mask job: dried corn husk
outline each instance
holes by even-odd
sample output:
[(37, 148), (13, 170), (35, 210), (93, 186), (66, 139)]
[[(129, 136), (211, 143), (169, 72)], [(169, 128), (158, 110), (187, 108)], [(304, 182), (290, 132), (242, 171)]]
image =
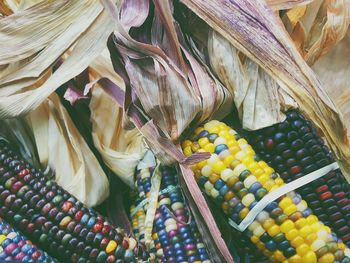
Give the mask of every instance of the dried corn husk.
[(348, 130), (348, 136), (350, 129), (350, 35), (348, 35), (342, 40), (328, 53), (324, 56), (319, 59), (312, 67), (319, 77), (328, 93), (335, 103), (339, 108), (344, 118), (345, 123)]
[[(45, 0), (27, 9), (19, 11), (12, 15), (0, 20), (0, 47), (2, 51), (0, 55), (0, 117), (8, 117), (21, 115), (38, 106), (56, 89), (61, 85), (82, 72), (88, 66), (90, 62), (102, 52), (106, 45), (109, 36), (113, 29), (111, 21), (99, 1), (90, 0), (84, 1), (55, 1)], [(46, 77), (52, 66), (68, 49), (70, 49), (65, 58), (53, 74)]]
[(350, 147), (342, 117), (333, 102), (328, 96), (313, 71), (309, 68), (288, 36), (279, 18), (275, 16), (273, 12), (264, 2), (258, 1), (239, 0), (234, 2), (229, 2), (222, 0), (205, 1), (201, 0), (182, 0), (182, 2), (230, 42), (234, 46), (258, 64), (269, 74), (273, 77), (281, 88), (297, 102), (302, 112), (317, 124), (323, 132), (328, 142), (336, 156), (341, 167), (348, 180), (350, 181)]
[(343, 39), (347, 32), (350, 22), (350, 0), (336, 0), (332, 1), (320, 0), (315, 0), (302, 8), (299, 7), (293, 8), (285, 14), (284, 21), (287, 25), (287, 27), (291, 33), (292, 38), (299, 48), (301, 53), (309, 65), (313, 65), (318, 59), (326, 54), (338, 43)]
[(131, 130), (126, 130), (122, 127), (124, 114), (122, 109), (107, 92), (102, 89), (99, 84), (96, 84), (94, 88), (92, 89), (90, 105), (92, 126), (92, 134), (95, 146), (102, 156), (103, 159), (107, 166), (127, 184), (132, 188), (135, 186), (133, 177), (136, 166), (142, 158), (146, 149), (141, 133), (135, 128)]
[(10, 12), (6, 12), (3, 14), (8, 15), (9, 15), (18, 11), (23, 10), (32, 6), (44, 0), (1, 0), (0, 3), (0, 13), (4, 13), (1, 11), (3, 10), (2, 8), (3, 6), (5, 11), (7, 7), (7, 9), (11, 11)]
[(234, 102), (239, 114), (243, 128), (250, 130), (260, 129), (274, 124), (283, 121), (285, 117), (281, 110), (291, 107), (296, 107), (295, 101), (286, 94), (282, 92), (278, 84), (260, 67), (254, 62), (243, 55), (224, 38), (218, 33), (209, 29), (208, 38), (208, 57), (213, 70), (224, 84), (231, 89), (234, 96)]
[(55, 171), (55, 181), (66, 190), (75, 196), (81, 201), (88, 206), (94, 206), (99, 204), (107, 198), (109, 193), (109, 185), (108, 180), (105, 174), (97, 160), (75, 126), (66, 110), (61, 103), (59, 98), (56, 94), (52, 94), (49, 98), (44, 101), (38, 108), (30, 112), (26, 118), (34, 134), (36, 144), (41, 164)]

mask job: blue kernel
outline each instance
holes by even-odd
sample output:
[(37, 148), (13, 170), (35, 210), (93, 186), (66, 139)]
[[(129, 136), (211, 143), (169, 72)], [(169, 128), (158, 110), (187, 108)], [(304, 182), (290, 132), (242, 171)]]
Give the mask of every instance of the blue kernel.
[(219, 191), (219, 194), (222, 196), (224, 196), (229, 190), (228, 184), (227, 186), (225, 183), (224, 187), (223, 185)]
[(175, 256), (185, 256), (184, 251), (181, 249), (176, 249), (175, 252)]
[(176, 243), (173, 245), (175, 250), (182, 249), (182, 245), (180, 243)]
[(87, 227), (89, 228), (93, 228), (92, 227), (95, 223), (96, 222), (96, 218), (95, 217), (91, 217), (88, 221), (87, 223)]
[(23, 253), (28, 254), (26, 253), (30, 250), (31, 246), (29, 244), (25, 244), (24, 247), (23, 245), (21, 249)]
[(214, 187), (218, 190), (225, 185), (225, 182), (221, 179), (219, 179), (215, 182)]
[(265, 243), (266, 248), (271, 251), (275, 251), (276, 249), (276, 244), (273, 240), (269, 240), (269, 241)]
[(234, 213), (231, 215), (231, 219), (235, 222), (237, 223), (239, 219), (239, 217), (238, 213)]
[(12, 251), (12, 256), (16, 256), (17, 254), (21, 252), (21, 249), (18, 247)]
[(248, 190), (249, 192), (255, 194), (257, 190), (261, 188), (262, 186), (259, 182), (255, 182), (255, 184), (254, 182)]
[(184, 256), (177, 256), (176, 258), (176, 262), (182, 262), (186, 261)]
[(7, 255), (4, 251), (0, 253), (0, 259), (4, 259), (8, 256)]
[(257, 205), (258, 202), (256, 200), (252, 202), (249, 206), (249, 210), (252, 210), (255, 205)]
[(244, 206), (241, 202), (239, 203), (233, 208), (236, 213), (237, 211), (237, 213), (241, 211), (244, 207)]
[(280, 242), (278, 246), (280, 250), (284, 250), (288, 248), (290, 246), (289, 241), (285, 240), (281, 242), (281, 244)]
[(223, 144), (219, 144), (221, 145), (217, 145), (215, 148), (215, 152), (216, 154), (220, 154), (223, 150), (227, 150), (228, 149), (227, 145)]
[(81, 219), (80, 221), (82, 224), (86, 224), (88, 222), (89, 218), (90, 217), (86, 214), (84, 214)]
[(274, 209), (278, 207), (278, 206), (277, 202), (273, 202), (269, 203), (266, 207), (266, 211), (267, 210), (270, 212)]
[(206, 130), (201, 131), (196, 137), (196, 140), (201, 139), (199, 138), (207, 137), (209, 134), (210, 133)]
[(1, 246), (5, 248), (6, 247), (13, 242), (9, 239), (7, 238), (2, 242)]

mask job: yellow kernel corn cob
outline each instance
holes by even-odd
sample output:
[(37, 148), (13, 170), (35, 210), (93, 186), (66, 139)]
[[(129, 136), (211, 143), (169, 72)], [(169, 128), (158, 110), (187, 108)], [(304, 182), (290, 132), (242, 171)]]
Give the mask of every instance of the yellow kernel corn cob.
[[(232, 129), (222, 122), (216, 121), (211, 121), (196, 130), (193, 138), (182, 143), (183, 152), (187, 157), (196, 152), (211, 152), (211, 157), (192, 166), (196, 180), (205, 193), (215, 200), (232, 220), (239, 224), (257, 203), (262, 198), (268, 193), (282, 186), (285, 182), (267, 163), (259, 159), (250, 145)], [(261, 251), (274, 262), (306, 262), (350, 262), (350, 251), (331, 231), (329, 227), (320, 222), (317, 217), (313, 215), (306, 202), (297, 193), (291, 192), (269, 204), (255, 219), (245, 232), (245, 233), (257, 247)]]

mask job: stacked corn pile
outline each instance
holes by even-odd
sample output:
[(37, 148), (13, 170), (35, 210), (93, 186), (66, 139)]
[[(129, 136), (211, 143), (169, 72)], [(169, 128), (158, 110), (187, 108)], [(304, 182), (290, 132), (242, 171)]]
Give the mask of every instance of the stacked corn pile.
[[(260, 130), (249, 133), (249, 138), (259, 155), (267, 161), (271, 167), (274, 167), (284, 180), (288, 182), (304, 176), (335, 161), (329, 149), (318, 135), (314, 126), (299, 113), (294, 110), (286, 112), (287, 119), (282, 123)], [(312, 182), (311, 184), (304, 186), (297, 190), (308, 203), (316, 216), (326, 224), (330, 226), (345, 243), (350, 247), (350, 201), (349, 197), (350, 189), (349, 185), (339, 170), (328, 173), (323, 177)]]
[[(170, 167), (161, 166), (160, 170), (162, 178), (160, 192), (153, 228), (152, 240), (154, 243), (154, 252), (157, 258), (161, 262), (202, 262), (206, 263), (210, 262), (206, 249), (202, 241), (195, 222), (191, 216), (178, 184), (176, 170)], [(135, 211), (135, 206), (131, 207), (132, 223), (135, 234), (140, 242), (145, 242), (144, 235), (144, 226), (145, 214), (147, 210), (147, 205), (138, 205), (149, 197), (151, 188), (151, 182), (152, 168), (139, 169), (136, 174), (136, 185), (138, 192), (138, 196), (136, 203), (137, 211)]]
[[(189, 140), (184, 141), (182, 145), (185, 155), (189, 156), (195, 152), (208, 152), (212, 154), (210, 158), (192, 166), (196, 180), (201, 188), (222, 207), (223, 211), (236, 223), (240, 223), (257, 203), (261, 199), (267, 194), (283, 185), (284, 181), (267, 163), (258, 159), (252, 147), (232, 129), (223, 123), (216, 121), (211, 121), (196, 130), (194, 136)], [(272, 202), (261, 212), (249, 226), (245, 233), (256, 246), (260, 250), (273, 261), (280, 262), (350, 262), (350, 251), (331, 231), (329, 227), (320, 222), (317, 216), (313, 215), (306, 202), (297, 194), (291, 192)]]
[(23, 262), (44, 262), (42, 263), (57, 262), (49, 256), (44, 252), (40, 250), (27, 239), (17, 231), (12, 228), (8, 223), (0, 219), (0, 260), (8, 261)]
[(92, 209), (88, 209), (74, 197), (64, 190), (54, 182), (46, 179), (42, 173), (32, 168), (17, 156), (10, 148), (7, 142), (1, 140), (0, 145), (0, 215), (14, 226), (20, 230), (35, 243), (62, 262), (136, 262), (136, 239), (128, 238), (121, 229), (116, 229), (100, 215)]

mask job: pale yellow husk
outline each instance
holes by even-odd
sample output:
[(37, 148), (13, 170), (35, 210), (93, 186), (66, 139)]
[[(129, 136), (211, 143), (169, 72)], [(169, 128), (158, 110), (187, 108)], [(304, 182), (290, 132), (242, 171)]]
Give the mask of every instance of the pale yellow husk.
[[(140, 132), (135, 128), (127, 130), (123, 125), (125, 120), (123, 110), (109, 94), (97, 83), (92, 86), (90, 106), (92, 127), (92, 133), (94, 144), (101, 155), (106, 165), (130, 187), (134, 188), (134, 173), (137, 165), (143, 157), (146, 150), (146, 146)], [(110, 80), (122, 89), (125, 89), (125, 84), (119, 75), (115, 73), (110, 58), (108, 49), (106, 49), (90, 64), (90, 75), (92, 79), (97, 80), (102, 76)]]
[[(113, 29), (111, 20), (103, 8), (99, 1), (90, 0), (82, 1), (56, 1), (44, 0), (37, 4), (0, 20), (0, 64), (0, 118), (18, 116), (38, 107), (45, 99), (61, 85), (77, 75), (87, 68), (93, 59), (97, 57), (106, 46), (107, 40)], [(53, 63), (65, 53), (69, 48), (69, 52), (58, 69), (46, 79), (44, 77), (50, 69)]]
[(109, 185), (108, 180), (98, 161), (77, 129), (71, 119), (68, 113), (60, 101), (59, 97), (55, 94), (51, 94), (39, 107), (30, 112), (26, 118), (33, 132), (41, 164), (44, 166), (49, 166), (55, 173), (55, 181), (66, 190), (75, 196), (82, 202), (90, 207), (99, 204), (107, 198), (109, 194)]

